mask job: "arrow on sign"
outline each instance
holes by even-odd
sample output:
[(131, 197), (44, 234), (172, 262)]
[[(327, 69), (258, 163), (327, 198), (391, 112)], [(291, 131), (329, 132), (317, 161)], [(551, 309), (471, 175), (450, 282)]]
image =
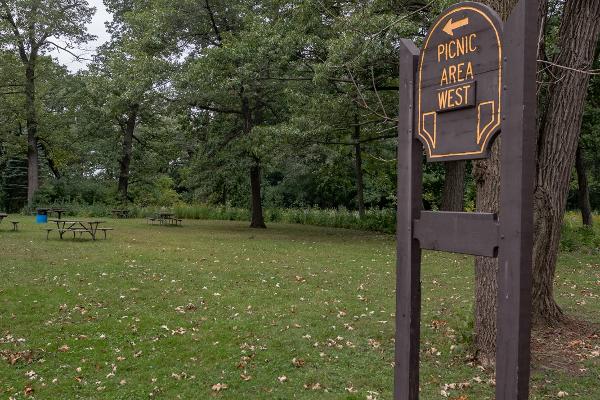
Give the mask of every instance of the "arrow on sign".
[(453, 22), (452, 18), (450, 18), (443, 29), (444, 32), (451, 36), (454, 36), (454, 30), (467, 25), (469, 24), (469, 19), (468, 17), (461, 20), (454, 22)]

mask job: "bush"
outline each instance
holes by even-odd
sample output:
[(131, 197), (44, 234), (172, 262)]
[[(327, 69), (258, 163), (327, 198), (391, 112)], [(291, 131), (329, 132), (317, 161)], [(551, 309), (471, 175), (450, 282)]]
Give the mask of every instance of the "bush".
[(594, 227), (589, 227), (583, 226), (581, 222), (581, 217), (579, 213), (574, 212), (570, 212), (566, 214), (561, 233), (561, 237), (560, 250), (566, 252), (582, 251), (589, 253), (600, 253), (600, 219), (597, 215), (594, 219)]
[[(361, 219), (356, 211), (350, 211), (344, 208), (336, 209), (298, 208), (288, 209), (272, 208), (264, 210), (264, 217), (266, 222), (277, 223), (286, 223), (312, 225), (330, 227), (367, 230), (391, 233), (395, 232), (395, 210), (385, 209), (367, 210), (365, 217)], [(250, 221), (250, 210), (226, 206), (196, 205), (188, 205), (182, 204), (175, 207), (174, 211), (179, 218), (189, 219)]]

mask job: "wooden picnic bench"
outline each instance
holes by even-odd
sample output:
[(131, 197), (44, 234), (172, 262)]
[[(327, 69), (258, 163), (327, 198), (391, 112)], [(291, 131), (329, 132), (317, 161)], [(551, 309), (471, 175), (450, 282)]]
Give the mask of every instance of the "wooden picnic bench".
[(112, 231), (115, 229), (113, 228), (98, 228), (98, 231), (102, 231), (104, 234), (104, 239), (107, 239), (107, 231)]
[(63, 239), (64, 234), (69, 232), (73, 234), (73, 238), (75, 238), (78, 232), (80, 238), (84, 233), (90, 235), (93, 240), (96, 240), (98, 231), (104, 232), (104, 238), (107, 239), (107, 232), (114, 230), (114, 228), (100, 227), (98, 226), (105, 221), (92, 221), (70, 220), (64, 220), (60, 219), (58, 220), (54, 220), (48, 221), (56, 223), (56, 228), (46, 228), (47, 236), (47, 241), (49, 238), (49, 233), (56, 231), (59, 235), (60, 239)]
[(62, 214), (66, 212), (66, 209), (60, 208), (37, 208), (37, 214), (40, 215), (46, 215), (50, 216), (51, 214), (55, 214), (57, 215), (57, 219), (61, 219), (62, 218)]
[[(13, 221), (15, 220), (9, 222), (12, 224), (12, 229), (13, 231), (17, 231), (18, 230), (18, 226), (20, 222), (18, 221)], [(8, 214), (4, 213), (0, 213), (0, 223), (1, 223), (3, 219), (8, 217)]]
[(112, 215), (117, 218), (129, 218), (130, 212), (129, 210), (125, 209), (115, 209), (111, 210)]
[(182, 219), (178, 219), (174, 213), (159, 212), (154, 216), (147, 219), (148, 224), (153, 224), (157, 222), (161, 225), (182, 225)]

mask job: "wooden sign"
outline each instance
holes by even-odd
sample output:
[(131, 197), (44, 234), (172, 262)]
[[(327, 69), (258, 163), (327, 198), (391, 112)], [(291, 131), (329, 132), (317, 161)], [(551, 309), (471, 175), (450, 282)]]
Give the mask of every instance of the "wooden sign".
[[(421, 250), (426, 249), (498, 258), (497, 284), (496, 400), (527, 400), (529, 393), (532, 260), (533, 236), (533, 192), (535, 179), (537, 38), (538, 34), (538, 0), (520, 0), (504, 25), (490, 8), (471, 2), (457, 4), (446, 11), (433, 25), (420, 52), (411, 40), (402, 40), (400, 44), (400, 101), (398, 131), (398, 145), (396, 338), (394, 400), (417, 400), (419, 395), (420, 318), (421, 314)], [(429, 161), (486, 158), (494, 136), (503, 130), (500, 157), (500, 213), (435, 212), (422, 210), (422, 161), (424, 150)]]
[(417, 88), (418, 136), (425, 146), (427, 156), (430, 161), (441, 161), (483, 158), (487, 156), (489, 146), (495, 134), (499, 131), (501, 123), (502, 93), (502, 24), (496, 13), (488, 7), (478, 3), (466, 2), (450, 8), (436, 20), (425, 40), (420, 57)]

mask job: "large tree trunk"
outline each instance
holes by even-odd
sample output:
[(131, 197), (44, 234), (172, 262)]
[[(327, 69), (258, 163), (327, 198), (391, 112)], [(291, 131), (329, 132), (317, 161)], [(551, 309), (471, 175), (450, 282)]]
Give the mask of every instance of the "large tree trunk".
[[(251, 203), (251, 228), (266, 228), (263, 214), (261, 188), (261, 171), (260, 160), (256, 155), (252, 156), (253, 162), (252, 166), (250, 168)], [(242, 87), (241, 94), (242, 103), (241, 107), (243, 118), (243, 131), (245, 135), (250, 135), (256, 122), (253, 117), (248, 98), (244, 94), (244, 90)]]
[(506, 20), (512, 11), (512, 10), (519, 0), (481, 0), (481, 2), (489, 6), (495, 10), (500, 16), (504, 20)]
[(357, 202), (359, 213), (360, 218), (363, 218), (365, 215), (364, 192), (364, 178), (362, 166), (362, 151), (360, 139), (360, 130), (359, 119), (357, 114), (355, 114), (354, 123), (354, 129), (352, 137), (354, 141), (355, 163), (356, 188), (357, 192)]
[[(496, 258), (476, 257), (475, 262), (475, 344), (477, 351), (477, 356), (482, 365), (487, 367), (494, 366), (496, 343), (497, 282), (498, 263)], [(489, 212), (496, 213), (499, 209), (500, 174), (499, 153), (501, 139), (497, 138), (493, 146), (490, 159), (474, 163), (473, 174), (477, 189), (476, 202), (476, 211), (481, 212)]]
[(128, 113), (125, 121), (120, 121), (121, 128), (123, 136), (120, 164), (120, 168), (118, 186), (118, 192), (120, 200), (124, 203), (127, 203), (128, 199), (128, 193), (130, 173), (130, 168), (133, 150), (133, 141), (136, 124), (137, 124), (137, 120), (139, 105), (135, 104), (131, 108)]
[[(497, 288), (497, 279), (498, 263), (496, 258), (475, 257), (475, 314), (474, 318), (475, 338), (475, 345), (479, 362), (486, 367), (494, 367), (495, 360), (496, 338)], [(500, 171), (500, 138), (498, 138), (492, 147), (491, 158), (473, 163), (473, 174), (476, 185), (476, 211), (481, 212), (488, 212), (497, 213), (499, 209)], [(485, 0), (481, 1), (497, 11), (503, 20), (507, 19), (518, 0)]]
[(49, 168), (56, 179), (60, 179), (61, 177), (61, 173), (57, 166), (55, 161), (51, 155), (50, 154), (49, 149), (45, 141), (41, 140), (37, 141), (41, 147), (42, 150), (47, 162)]
[(579, 145), (576, 155), (576, 167), (578, 182), (578, 197), (582, 218), (583, 226), (593, 227), (593, 220), (590, 199), (589, 187), (588, 183), (587, 174), (583, 153), (583, 149)]
[(466, 162), (467, 161), (462, 160), (456, 161), (446, 162), (444, 166), (445, 170), (445, 179), (444, 183), (441, 207), (441, 211), (451, 211), (460, 212), (464, 211), (464, 194), (465, 184)]
[(535, 193), (535, 241), (533, 259), (533, 303), (534, 321), (553, 324), (562, 321), (563, 314), (553, 297), (553, 288), (560, 238), (571, 174), (574, 166), (585, 102), (590, 75), (560, 67), (565, 66), (577, 69), (585, 69), (592, 65), (600, 32), (600, 0), (572, 0), (565, 3), (559, 35), (558, 47), (560, 51), (551, 72), (553, 82), (550, 88), (548, 106), (545, 112), (538, 140), (537, 175)]
[(266, 228), (264, 220), (262, 207), (261, 188), (261, 169), (260, 164), (257, 159), (250, 169), (251, 193), (251, 221), (250, 228)]
[(39, 188), (39, 159), (38, 148), (37, 127), (38, 123), (37, 118), (37, 112), (35, 102), (36, 93), (35, 86), (35, 58), (31, 57), (29, 61), (25, 66), (25, 78), (26, 115), (27, 137), (28, 180), (27, 197), (28, 206), (31, 206), (36, 192)]
[[(548, 94), (547, 105), (540, 119), (541, 127), (538, 142), (538, 154), (535, 197), (535, 242), (533, 252), (533, 310), (535, 322), (553, 323), (562, 320), (562, 313), (553, 297), (553, 287), (560, 235), (564, 214), (568, 184), (574, 161), (589, 75), (556, 67), (551, 71), (554, 81)], [(577, 68), (585, 68), (591, 64), (600, 26), (596, 22), (600, 16), (598, 0), (575, 0), (565, 3), (559, 39), (560, 56), (555, 60), (556, 64)], [(476, 285), (475, 340), (481, 361), (485, 364), (491, 364), (495, 356), (497, 265), (497, 260), (476, 257)], [(478, 187), (477, 200), (477, 211), (497, 212), (498, 208), (499, 182), (499, 146), (495, 144), (492, 159), (475, 163), (474, 172)], [(489, 0), (484, 2), (498, 10), (505, 20), (517, 0)], [(540, 22), (546, 20), (547, 0), (540, 0)], [(540, 43), (542, 43), (544, 34), (540, 34)], [(542, 51), (541, 44), (538, 53)]]

